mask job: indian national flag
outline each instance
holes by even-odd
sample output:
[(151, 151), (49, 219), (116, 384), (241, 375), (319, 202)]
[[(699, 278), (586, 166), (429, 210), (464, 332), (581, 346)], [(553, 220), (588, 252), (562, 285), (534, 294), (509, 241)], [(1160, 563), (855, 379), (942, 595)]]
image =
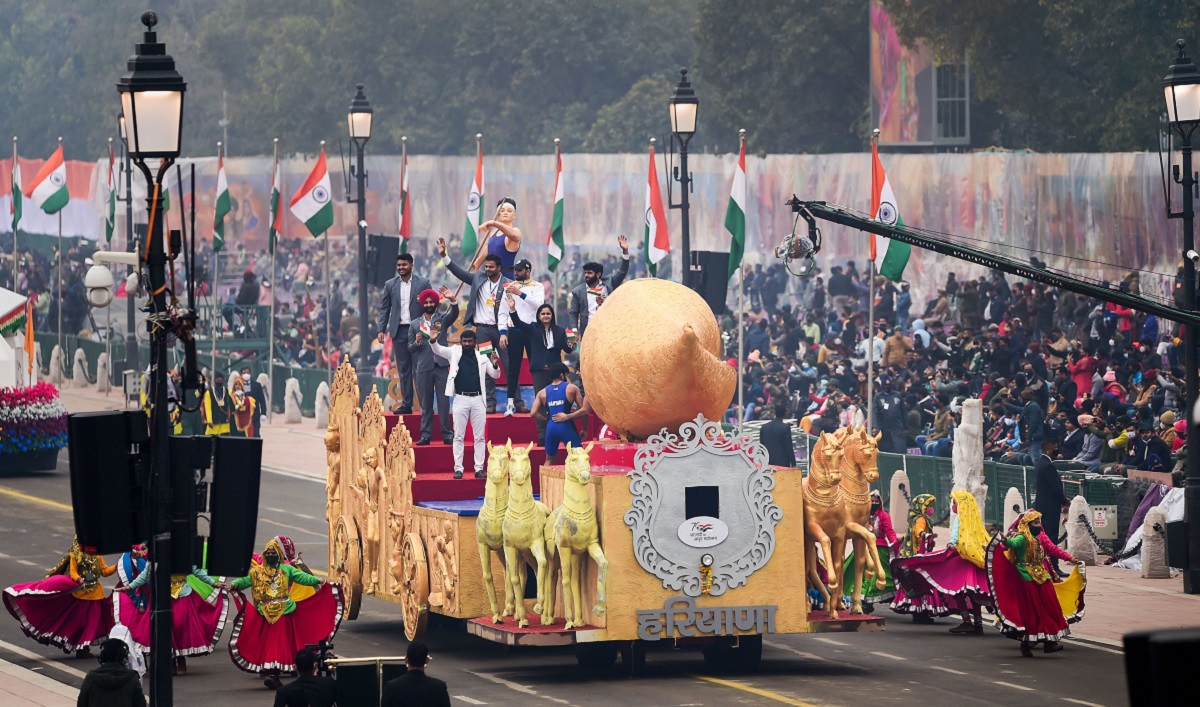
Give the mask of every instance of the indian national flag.
[(737, 273), (743, 258), (745, 246), (746, 225), (745, 206), (747, 198), (745, 155), (745, 140), (743, 135), (741, 145), (739, 157), (731, 188), (731, 192), (725, 216), (725, 230), (731, 235), (728, 276)]
[(564, 198), (564, 189), (562, 179), (562, 165), (561, 154), (557, 153), (556, 178), (552, 222), (547, 242), (548, 270), (554, 272), (563, 256), (565, 247), (563, 228)]
[(69, 201), (62, 144), (43, 165), (34, 179), (25, 192), (25, 196), (31, 199), (35, 205), (48, 214), (56, 213), (66, 206)]
[[(895, 201), (895, 196), (879, 157), (875, 143), (872, 142), (872, 194), (871, 213), (874, 220), (887, 225), (903, 226)], [(903, 279), (903, 273), (911, 253), (911, 245), (889, 238), (886, 253), (879, 267), (879, 273), (890, 280), (897, 282)], [(873, 262), (876, 258), (875, 235), (871, 234), (871, 258)]]
[(231, 209), (230, 197), (222, 153), (219, 157), (219, 161), (213, 232), (213, 248), (214, 252), (220, 251), (223, 247), (225, 240), (225, 234), (224, 219)]
[(331, 182), (327, 171), (325, 150), (322, 148), (318, 161), (290, 202), (290, 210), (298, 219), (302, 221), (313, 236), (318, 237), (324, 233), (333, 225), (334, 217), (331, 199)]
[(482, 149), (482, 145), (480, 140), (477, 151), (477, 164), (474, 178), (468, 200), (463, 236), (462, 250), (467, 257), (474, 257), (478, 244), (478, 227), (484, 221), (481, 206), (484, 194), (484, 171)]
[(400, 253), (406, 253), (411, 236), (411, 215), (409, 186), (408, 161), (406, 152), (402, 157), (401, 172), (401, 179), (398, 234), (401, 239), (400, 248)]
[(110, 141), (110, 158), (107, 183), (108, 195), (106, 212), (105, 229), (106, 241), (111, 242), (115, 224), (116, 198), (116, 187), (114, 170), (115, 162), (115, 153)]
[(277, 157), (274, 166), (270, 199), (269, 234), (269, 252), (273, 254), (281, 236), (282, 228), (282, 208), (281, 189), (282, 181), (280, 164)]
[(649, 150), (649, 161), (648, 178), (646, 190), (645, 214), (644, 251), (649, 271), (652, 277), (657, 277), (657, 266), (670, 253), (670, 242), (665, 213), (656, 169), (654, 148), (652, 144)]
[(11, 175), (11, 192), (10, 211), (12, 228), (15, 238), (22, 213), (22, 203), (21, 176), (19, 163), (15, 141), (14, 143), (12, 172)]

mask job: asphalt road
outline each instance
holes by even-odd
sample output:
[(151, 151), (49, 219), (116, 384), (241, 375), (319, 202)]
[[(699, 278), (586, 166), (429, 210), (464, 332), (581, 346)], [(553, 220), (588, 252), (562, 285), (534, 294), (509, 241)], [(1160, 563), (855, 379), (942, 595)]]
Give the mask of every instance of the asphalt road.
[[(448, 681), (455, 704), (526, 705), (865, 705), (1126, 705), (1123, 656), (1114, 649), (1069, 641), (1066, 650), (1055, 655), (1021, 659), (1016, 643), (990, 631), (981, 637), (948, 635), (949, 621), (920, 627), (883, 609), (888, 629), (880, 633), (774, 636), (766, 638), (761, 671), (749, 676), (726, 674), (706, 666), (699, 653), (660, 647), (650, 649), (644, 673), (634, 680), (614, 672), (598, 676), (581, 674), (572, 651), (561, 649), (508, 649), (468, 635), (460, 622), (432, 622), (428, 638), (433, 658), (429, 673)], [(65, 451), (57, 473), (14, 477), (0, 472), (0, 581), (4, 586), (40, 578), (68, 547), (73, 533)], [(325, 568), (324, 485), (312, 480), (264, 472), (258, 528), (258, 546), (276, 534), (291, 535), (313, 568)], [(189, 675), (175, 679), (176, 705), (271, 704), (272, 696), (254, 676), (237, 670), (224, 650), (228, 629), (216, 654), (188, 660)], [(406, 646), (397, 605), (367, 598), (358, 620), (344, 623), (335, 641), (337, 654), (348, 657), (403, 655)], [(76, 687), (96, 662), (67, 655), (26, 638), (13, 618), (0, 613), (0, 657)]]

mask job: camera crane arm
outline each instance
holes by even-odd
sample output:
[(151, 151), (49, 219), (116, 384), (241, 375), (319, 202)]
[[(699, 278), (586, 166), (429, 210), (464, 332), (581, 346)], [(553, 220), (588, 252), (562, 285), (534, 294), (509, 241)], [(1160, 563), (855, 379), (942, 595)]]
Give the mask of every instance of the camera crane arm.
[(1192, 326), (1200, 326), (1200, 311), (1187, 311), (1161, 302), (1108, 287), (1060, 272), (1037, 267), (1026, 261), (990, 253), (982, 250), (916, 233), (903, 227), (884, 224), (822, 201), (802, 201), (798, 203), (801, 215), (808, 224), (810, 233), (818, 232), (817, 219), (872, 233), (957, 259), (974, 263), (1010, 274), (1146, 313)]

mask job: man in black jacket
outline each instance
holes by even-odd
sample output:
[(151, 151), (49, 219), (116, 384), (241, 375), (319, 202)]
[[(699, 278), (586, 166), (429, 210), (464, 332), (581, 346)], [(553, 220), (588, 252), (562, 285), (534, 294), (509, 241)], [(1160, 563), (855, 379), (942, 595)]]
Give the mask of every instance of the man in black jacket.
[[(1061, 515), (1064, 508), (1070, 503), (1065, 494), (1059, 474), (1053, 463), (1053, 458), (1057, 452), (1059, 441), (1056, 435), (1047, 432), (1041, 443), (1042, 453), (1035, 462), (1035, 494), (1034, 509), (1042, 513), (1042, 523), (1044, 530), (1053, 542), (1058, 543)], [(1063, 575), (1057, 564), (1057, 560), (1053, 560), (1054, 568), (1059, 575)]]
[(423, 642), (414, 641), (408, 645), (406, 656), (407, 673), (387, 682), (384, 687), (380, 707), (397, 707), (413, 705), (421, 705), (425, 707), (450, 707), (451, 704), (446, 683), (426, 675), (426, 668), (429, 661), (428, 648)]
[(336, 704), (336, 683), (331, 677), (315, 675), (317, 657), (312, 650), (305, 648), (296, 652), (295, 661), (298, 678), (277, 690), (275, 696), (274, 707), (282, 707), (295, 702), (289, 702), (289, 698), (303, 696), (306, 704), (312, 707), (331, 707)]
[(775, 418), (766, 423), (760, 430), (760, 441), (767, 450), (769, 455), (769, 465), (783, 467), (796, 467), (796, 461), (795, 453), (791, 431), (791, 427), (783, 421), (787, 411), (785, 403), (778, 403), (774, 406)]
[(138, 673), (127, 667), (129, 648), (121, 639), (109, 638), (102, 643), (99, 656), (100, 666), (87, 674), (80, 689), (77, 705), (113, 705), (146, 706), (146, 701), (142, 690)]

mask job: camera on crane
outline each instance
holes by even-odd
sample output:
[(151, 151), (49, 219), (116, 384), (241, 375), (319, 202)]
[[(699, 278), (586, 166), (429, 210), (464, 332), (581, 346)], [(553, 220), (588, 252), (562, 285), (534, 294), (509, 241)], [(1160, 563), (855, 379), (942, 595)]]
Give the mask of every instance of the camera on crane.
[[(794, 193), (786, 204), (792, 207), (795, 217), (792, 231), (784, 237), (783, 241), (775, 250), (775, 256), (783, 260), (788, 272), (800, 276), (810, 276), (817, 271), (815, 256), (821, 246), (821, 235), (814, 218)], [(808, 225), (808, 234), (797, 232), (798, 223), (802, 217)], [(794, 260), (797, 264), (796, 269), (791, 268)]]

